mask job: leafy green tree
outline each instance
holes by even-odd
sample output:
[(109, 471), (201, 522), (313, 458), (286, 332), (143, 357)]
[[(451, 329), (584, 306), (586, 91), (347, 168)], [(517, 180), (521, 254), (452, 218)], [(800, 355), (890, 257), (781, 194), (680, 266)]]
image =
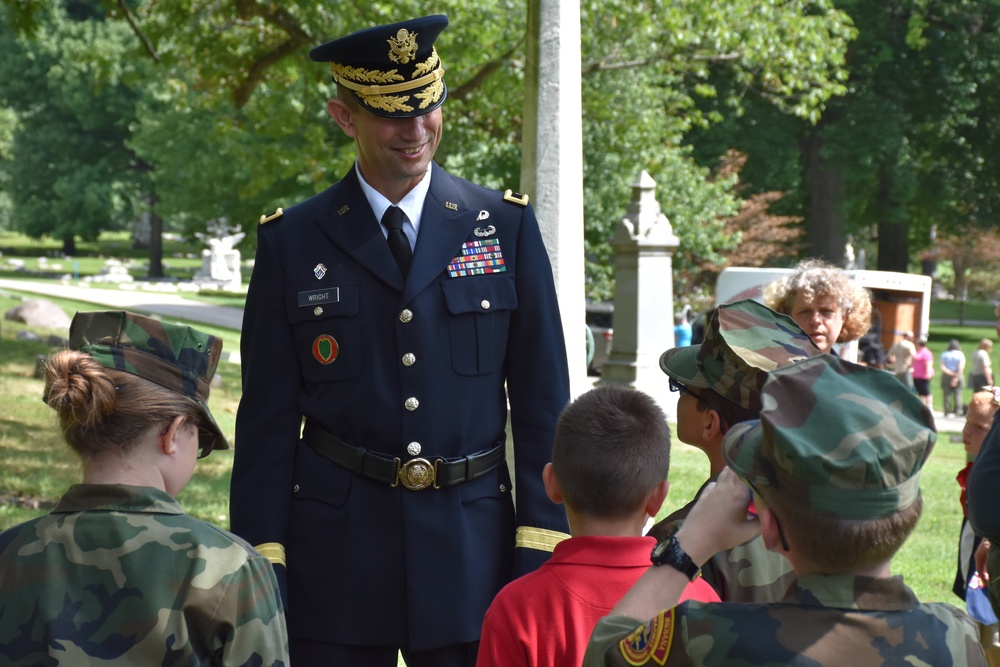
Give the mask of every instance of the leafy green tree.
[(134, 218), (142, 180), (135, 168), (136, 158), (125, 146), (138, 94), (126, 81), (130, 73), (129, 54), (133, 41), (123, 25), (102, 20), (95, 3), (67, 3), (67, 10), (58, 2), (47, 2), (33, 15), (45, 39), (25, 39), (0, 25), (0, 73), (0, 103), (15, 113), (18, 119), (6, 163), (7, 178), (4, 186), (16, 211), (14, 226), (34, 237), (49, 236), (62, 240), (65, 254), (75, 254), (75, 238), (95, 239), (101, 230), (121, 228)]
[[(517, 187), (520, 157), (525, 15), (524, 0), (442, 1), (432, 9), (415, 0), (379, 1), (335, 7), (306, 0), (276, 3), (259, 0), (187, 0), (175, 2), (117, 2), (112, 15), (133, 34), (135, 48), (152, 65), (127, 144), (150, 166), (158, 214), (191, 232), (218, 218), (249, 228), (261, 214), (311, 195), (340, 177), (351, 164), (354, 149), (325, 115), (324, 102), (331, 92), (328, 71), (307, 58), (309, 47), (360, 27), (436, 11), (448, 14), (452, 27), (440, 38), (449, 88), (445, 135), (437, 159), (455, 173), (493, 187)], [(739, 239), (725, 233), (725, 218), (738, 212), (739, 202), (731, 191), (736, 179), (713, 179), (711, 170), (695, 161), (685, 133), (740, 113), (748, 90), (754, 90), (763, 104), (814, 121), (829, 98), (843, 92), (844, 54), (853, 29), (848, 18), (827, 0), (729, 0), (721, 4), (694, 0), (604, 0), (582, 3), (585, 224), (590, 296), (602, 298), (612, 289), (609, 235), (629, 204), (629, 185), (643, 168), (659, 183), (658, 196), (683, 244), (676, 261), (683, 268), (718, 261)], [(718, 107), (705, 113), (698, 100), (717, 100)], [(720, 89), (715, 81), (723, 78), (732, 85)]]
[(945, 235), (971, 227), (981, 229), (996, 226), (998, 187), (998, 125), (994, 118), (999, 92), (997, 74), (1000, 63), (1000, 42), (997, 38), (999, 6), (994, 0), (894, 0), (887, 2), (840, 0), (836, 5), (850, 15), (859, 32), (847, 55), (850, 71), (846, 94), (830, 100), (815, 126), (778, 114), (759, 99), (747, 98), (743, 117), (729, 116), (723, 124), (692, 135), (700, 164), (710, 162), (721, 148), (733, 147), (751, 155), (743, 174), (758, 191), (775, 190), (790, 192), (783, 203), (786, 212), (805, 217), (809, 235), (809, 254), (841, 262), (847, 237), (877, 256), (877, 269), (907, 271), (916, 252), (930, 245), (934, 225)]

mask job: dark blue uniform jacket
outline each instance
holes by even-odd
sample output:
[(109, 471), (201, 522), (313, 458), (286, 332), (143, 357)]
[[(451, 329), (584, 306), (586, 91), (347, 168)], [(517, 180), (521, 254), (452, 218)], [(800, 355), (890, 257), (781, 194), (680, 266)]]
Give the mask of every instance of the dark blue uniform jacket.
[[(478, 639), (482, 618), (495, 593), (515, 575), (534, 568), (549, 556), (545, 538), (568, 530), (563, 508), (547, 500), (540, 473), (550, 458), (556, 418), (569, 399), (566, 354), (550, 265), (532, 208), (455, 177), (434, 165), (411, 269), (405, 282), (352, 169), (339, 183), (259, 227), (259, 244), (247, 299), (242, 334), (243, 397), (238, 411), (231, 502), (231, 528), (276, 561), (280, 580), (286, 574), (289, 634), (313, 640), (349, 644), (406, 646), (419, 650)], [(358, 476), (319, 455), (299, 434), (303, 417), (347, 442), (408, 460), (407, 446), (417, 442), (424, 458), (467, 456), (505, 440), (509, 396), (515, 468), (516, 513), (507, 466), (455, 487), (413, 491)], [(452, 261), (473, 243), (486, 240), (503, 259), (502, 272), (462, 274)]]

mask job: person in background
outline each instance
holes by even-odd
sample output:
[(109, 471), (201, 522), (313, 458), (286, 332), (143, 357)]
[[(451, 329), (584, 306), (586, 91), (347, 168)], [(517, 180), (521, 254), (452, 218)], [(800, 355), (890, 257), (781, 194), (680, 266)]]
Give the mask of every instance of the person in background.
[[(542, 471), (546, 491), (552, 502), (565, 505), (572, 536), (556, 545), (552, 558), (535, 571), (513, 581), (501, 590), (486, 613), (476, 667), (557, 667), (579, 665), (595, 623), (606, 614), (649, 567), (649, 555), (657, 540), (641, 536), (646, 520), (659, 512), (669, 488), (670, 432), (664, 413), (649, 395), (625, 385), (602, 384), (580, 396), (564, 410), (558, 422), (551, 463)], [(689, 583), (681, 598), (708, 602), (720, 600), (717, 594), (703, 579)]]
[[(983, 442), (981, 449), (967, 477), (967, 497), (968, 519), (976, 535), (984, 538), (976, 554), (978, 572), (984, 576), (994, 613), (1000, 618), (1000, 494), (996, 493), (1000, 485), (1000, 409), (994, 415), (993, 423)], [(995, 309), (996, 320), (996, 335), (1000, 338), (1000, 304)]]
[[(892, 576), (891, 560), (919, 522), (923, 503), (918, 479), (936, 440), (933, 415), (919, 399), (888, 374), (824, 354), (771, 371), (762, 391), (761, 419), (736, 425), (725, 435), (726, 468), (700, 499), (676, 534), (657, 544), (650, 568), (607, 616), (597, 622), (583, 665), (654, 666), (808, 665), (819, 667), (920, 665), (978, 667), (986, 665), (975, 624), (963, 611), (947, 603), (921, 603), (900, 576)], [(799, 579), (780, 603), (762, 604), (678, 602), (680, 592), (712, 554), (746, 540), (759, 531), (769, 548), (789, 559)]]
[[(822, 353), (792, 319), (751, 300), (742, 300), (718, 307), (710, 321), (705, 341), (697, 346), (669, 349), (661, 355), (660, 366), (669, 379), (670, 390), (678, 392), (676, 437), (683, 442), (695, 446), (707, 456), (710, 466), (708, 478), (692, 502), (668, 515), (648, 531), (659, 541), (676, 531), (703, 490), (716, 479), (726, 465), (723, 452), (723, 440), (726, 432), (738, 423), (757, 418), (761, 407), (760, 389), (770, 371)], [(716, 555), (702, 568), (703, 578), (710, 583), (724, 601), (749, 602), (770, 602), (780, 600), (793, 582), (794, 575), (787, 560), (767, 550), (760, 537)]]
[(288, 664), (287, 631), (277, 583), (269, 561), (236, 536), (185, 514), (174, 498), (189, 482), (198, 459), (229, 446), (206, 405), (222, 347), (222, 340), (187, 326), (170, 324), (124, 311), (78, 312), (71, 322), (69, 348), (49, 357), (44, 368), (44, 401), (56, 412), (62, 437), (82, 462), (82, 483), (71, 486), (50, 514), (0, 532), (0, 663), (7, 667), (101, 665), (201, 665), (274, 667)]
[(974, 392), (980, 391), (983, 387), (992, 387), (994, 384), (993, 380), (991, 358), (992, 341), (986, 337), (980, 340), (977, 350), (973, 353), (971, 367), (969, 373), (969, 387)]
[(689, 305), (685, 305), (680, 313), (675, 316), (674, 338), (676, 347), (682, 347), (692, 345), (692, 335), (693, 333), (691, 324), (688, 319), (691, 308)]
[(990, 604), (983, 577), (979, 572), (975, 554), (984, 540), (975, 534), (967, 518), (967, 479), (982, 446), (984, 440), (992, 425), (1000, 400), (1000, 388), (991, 388), (974, 392), (970, 401), (962, 434), (962, 440), (967, 456), (967, 464), (958, 474), (956, 478), (961, 490), (959, 498), (962, 510), (962, 518), (958, 548), (958, 562), (953, 592), (966, 602), (966, 608), (969, 614), (979, 625), (980, 637), (988, 663), (993, 667), (1000, 665), (1000, 638), (997, 617)]
[(842, 344), (857, 340), (867, 332), (871, 322), (871, 297), (868, 291), (853, 280), (840, 268), (816, 259), (810, 259), (799, 263), (792, 272), (768, 284), (764, 291), (764, 303), (773, 310), (788, 315), (810, 336), (821, 351), (833, 353), (835, 344)]
[(920, 334), (915, 343), (915, 353), (912, 366), (913, 380), (916, 393), (929, 409), (933, 410), (933, 400), (931, 392), (930, 382), (935, 373), (933, 352), (927, 347), (928, 334)]
[(959, 415), (964, 411), (963, 390), (963, 379), (966, 362), (966, 358), (957, 339), (951, 339), (946, 350), (942, 353), (940, 361), (941, 379), (941, 386), (943, 394), (943, 408), (944, 416)]
[(900, 339), (888, 350), (888, 360), (892, 366), (893, 372), (897, 379), (912, 391), (915, 391), (913, 370), (916, 347), (914, 343), (914, 335), (912, 331), (905, 331)]
[[(433, 160), (444, 130), (442, 106), (448, 94), (442, 58), (435, 44), (449, 19), (435, 15), (365, 29), (313, 48), (309, 56), (330, 72), (337, 87), (325, 110), (356, 149), (357, 159), (342, 179), (308, 200), (263, 218), (245, 308), (241, 339), (243, 392), (238, 411), (230, 506), (232, 529), (271, 558), (286, 597), (291, 656), (296, 665), (396, 666), (400, 652), (409, 666), (466, 667), (475, 663), (484, 613), (503, 584), (540, 566), (569, 531), (565, 512), (546, 498), (541, 471), (550, 459), (556, 421), (569, 400), (569, 374), (560, 311), (549, 257), (528, 196), (488, 189), (449, 174)], [(508, 468), (508, 425), (514, 464)]]

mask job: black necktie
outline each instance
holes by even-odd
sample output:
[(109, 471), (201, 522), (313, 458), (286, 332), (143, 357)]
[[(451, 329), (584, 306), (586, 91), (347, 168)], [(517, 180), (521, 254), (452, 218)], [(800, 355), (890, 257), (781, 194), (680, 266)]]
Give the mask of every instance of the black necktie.
[(403, 223), (406, 218), (404, 212), (399, 207), (390, 206), (383, 215), (382, 224), (388, 229), (387, 240), (390, 249), (403, 275), (406, 276), (412, 259), (412, 251), (407, 237), (402, 228)]

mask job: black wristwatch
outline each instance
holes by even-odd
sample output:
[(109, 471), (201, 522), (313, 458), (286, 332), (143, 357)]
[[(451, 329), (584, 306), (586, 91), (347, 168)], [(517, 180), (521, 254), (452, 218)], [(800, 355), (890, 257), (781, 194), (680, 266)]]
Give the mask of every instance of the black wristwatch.
[(655, 545), (651, 553), (651, 561), (654, 566), (668, 565), (679, 571), (693, 581), (700, 575), (700, 568), (696, 566), (689, 556), (683, 549), (674, 535), (670, 535)]

